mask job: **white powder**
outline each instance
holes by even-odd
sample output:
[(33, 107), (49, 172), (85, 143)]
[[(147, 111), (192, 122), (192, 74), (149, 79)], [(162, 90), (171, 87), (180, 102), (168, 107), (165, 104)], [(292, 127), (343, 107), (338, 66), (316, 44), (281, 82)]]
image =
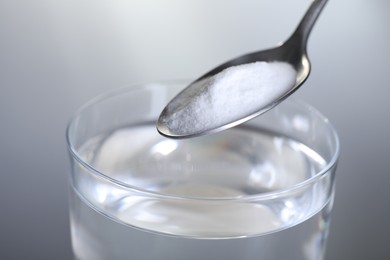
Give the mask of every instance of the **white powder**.
[(168, 118), (161, 118), (172, 133), (183, 135), (195, 134), (206, 130), (210, 130), (232, 122), (247, 116), (268, 106), (276, 99), (282, 96), (294, 85), (296, 77), (296, 72), (290, 64), (283, 62), (256, 62), (252, 63), (230, 67), (211, 77), (205, 79), (198, 82), (192, 87), (192, 91), (185, 94), (192, 97), (189, 103), (177, 105), (173, 108), (168, 108), (175, 112)]

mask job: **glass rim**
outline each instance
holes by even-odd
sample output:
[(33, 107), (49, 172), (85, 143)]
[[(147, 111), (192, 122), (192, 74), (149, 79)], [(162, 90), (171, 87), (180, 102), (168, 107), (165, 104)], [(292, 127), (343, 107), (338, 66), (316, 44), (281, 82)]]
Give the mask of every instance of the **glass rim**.
[[(308, 178), (291, 186), (277, 190), (262, 193), (230, 197), (211, 197), (189, 196), (182, 196), (166, 194), (161, 192), (144, 189), (118, 180), (107, 175), (100, 171), (90, 164), (83, 160), (72, 143), (70, 136), (70, 129), (78, 117), (87, 109), (101, 102), (122, 94), (140, 91), (150, 88), (154, 88), (157, 84), (166, 87), (173, 84), (188, 82), (184, 80), (165, 80), (146, 83), (135, 84), (130, 87), (124, 87), (111, 90), (104, 92), (89, 100), (75, 112), (68, 122), (66, 129), (66, 141), (68, 150), (73, 158), (90, 172), (96, 176), (124, 189), (148, 196), (169, 199), (189, 200), (208, 201), (228, 201), (233, 202), (269, 200), (291, 193), (295, 191), (309, 186), (315, 183), (330, 171), (334, 167), (336, 166), (340, 155), (340, 141), (336, 130), (332, 123), (318, 110), (314, 107), (298, 98), (291, 96), (281, 103), (295, 103), (315, 113), (325, 124), (329, 128), (329, 132), (335, 142), (335, 149), (330, 160), (326, 163), (325, 167)], [(272, 110), (277, 108), (280, 105), (276, 105)]]

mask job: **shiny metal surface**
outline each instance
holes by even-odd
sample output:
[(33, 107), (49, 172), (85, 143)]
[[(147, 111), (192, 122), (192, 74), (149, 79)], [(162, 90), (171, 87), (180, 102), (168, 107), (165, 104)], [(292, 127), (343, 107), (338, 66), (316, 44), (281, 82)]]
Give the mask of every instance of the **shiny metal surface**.
[[(309, 35), (316, 21), (327, 1), (328, 0), (314, 0), (310, 6), (294, 32), (284, 43), (277, 47), (270, 49), (247, 54), (236, 58), (222, 64), (208, 72), (193, 82), (188, 86), (169, 102), (162, 112), (156, 124), (158, 132), (166, 137), (175, 138), (189, 138), (217, 132), (227, 129), (245, 122), (258, 116), (272, 108), (290, 95), (302, 85), (310, 74), (311, 66), (310, 61), (308, 57), (306, 48)], [(197, 89), (198, 85), (194, 83), (217, 74), (229, 67), (256, 62), (263, 61), (267, 62), (278, 61), (286, 62), (292, 65), (296, 71), (296, 82), (284, 95), (269, 103), (270, 105), (263, 107), (255, 113), (252, 113), (238, 120), (199, 132), (195, 132), (188, 134), (175, 133), (175, 129), (170, 129), (165, 122), (164, 118), (170, 118), (177, 108), (189, 102), (188, 100), (194, 97), (199, 90)]]

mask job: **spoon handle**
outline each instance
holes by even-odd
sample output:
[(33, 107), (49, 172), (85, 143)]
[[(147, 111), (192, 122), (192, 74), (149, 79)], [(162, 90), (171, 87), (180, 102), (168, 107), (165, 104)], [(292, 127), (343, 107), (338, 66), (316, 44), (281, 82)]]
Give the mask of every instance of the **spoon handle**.
[(306, 50), (306, 44), (310, 33), (316, 21), (328, 0), (314, 0), (306, 12), (296, 29), (292, 35), (289, 40), (294, 41), (292, 42), (300, 41), (300, 43), (304, 50)]

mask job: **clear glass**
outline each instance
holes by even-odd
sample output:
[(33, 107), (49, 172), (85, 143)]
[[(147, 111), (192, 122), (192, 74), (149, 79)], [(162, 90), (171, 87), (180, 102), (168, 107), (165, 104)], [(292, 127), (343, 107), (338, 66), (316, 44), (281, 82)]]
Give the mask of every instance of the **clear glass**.
[(323, 259), (325, 250), (331, 208), (334, 196), (335, 170), (339, 154), (339, 141), (335, 131), (327, 119), (312, 107), (293, 98), (288, 99), (267, 113), (243, 125), (212, 135), (184, 140), (168, 139), (159, 135), (155, 128), (155, 122), (159, 114), (168, 101), (186, 85), (182, 82), (165, 82), (118, 90), (102, 95), (84, 106), (75, 116), (68, 126), (67, 137), (71, 160), (70, 183), (70, 216), (73, 251), (76, 259), (198, 260), (217, 259), (231, 260)]

